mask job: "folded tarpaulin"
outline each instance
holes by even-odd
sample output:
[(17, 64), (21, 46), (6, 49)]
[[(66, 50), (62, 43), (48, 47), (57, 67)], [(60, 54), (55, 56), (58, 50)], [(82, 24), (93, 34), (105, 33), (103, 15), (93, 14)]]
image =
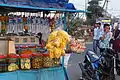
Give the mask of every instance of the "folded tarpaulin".
[(53, 3), (60, 3), (60, 2), (64, 3), (68, 3), (70, 1), (68, 0), (32, 0), (30, 1), (36, 2), (40, 2)]
[(13, 72), (0, 73), (0, 80), (66, 80), (66, 77), (64, 72), (63, 67), (58, 67), (54, 68), (50, 68), (35, 70), (25, 70), (21, 71), (23, 70), (19, 71), (21, 70)]
[(65, 6), (66, 9), (69, 9), (76, 10), (75, 6), (71, 3), (66, 3)]
[(69, 12), (78, 12), (87, 13), (89, 11), (79, 10), (75, 10), (69, 9), (65, 9), (59, 8), (61, 9), (55, 8), (44, 8), (38, 7), (26, 6), (16, 5), (18, 6), (14, 5), (10, 4), (12, 5), (6, 4), (0, 4), (1, 7), (9, 7), (8, 9), (12, 10), (10, 8), (20, 8), (17, 10), (22, 9), (26, 10), (25, 11), (29, 9), (32, 11), (32, 9), (37, 11), (41, 10), (50, 11), (56, 11)]
[(12, 5), (10, 4), (18, 6), (19, 5), (25, 6), (24, 5), (35, 7), (49, 8), (64, 8), (65, 7), (64, 4), (68, 3), (68, 0), (0, 0), (0, 4), (1, 3)]
[[(24, 11), (32, 11), (30, 12), (35, 11), (42, 11), (40, 10), (44, 11), (42, 10), (51, 11), (55, 11), (70, 12), (82, 12), (86, 13), (88, 11), (80, 10), (75, 10), (75, 8), (73, 4), (72, 3), (68, 3), (68, 0), (0, 0), (0, 6), (1, 8), (2, 6), (1, 11), (5, 9), (7, 9), (8, 12), (9, 10), (9, 12), (13, 10), (14, 11), (18, 11), (16, 10), (20, 11), (21, 8), (23, 12)], [(16, 8), (18, 9), (15, 9)]]

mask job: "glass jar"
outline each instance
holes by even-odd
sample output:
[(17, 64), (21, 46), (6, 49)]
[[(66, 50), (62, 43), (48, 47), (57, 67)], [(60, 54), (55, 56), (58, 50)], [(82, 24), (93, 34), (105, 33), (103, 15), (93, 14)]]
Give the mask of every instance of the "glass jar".
[(52, 58), (50, 58), (49, 54), (43, 54), (43, 67), (47, 68), (52, 67), (53, 67), (54, 62)]
[(61, 60), (60, 62), (60, 58), (53, 58), (54, 64), (53, 66), (57, 66), (55, 67), (60, 66)]
[(6, 60), (7, 56), (5, 55), (0, 55), (0, 72), (4, 72), (8, 71), (7, 66), (7, 58)]
[(35, 69), (43, 68), (43, 55), (39, 53), (35, 53), (34, 55), (33, 53), (32, 60), (32, 68)]
[(9, 54), (8, 57), (8, 71), (14, 71), (19, 69), (19, 55), (15, 54)]
[(21, 69), (25, 69), (24, 70), (32, 68), (31, 67), (31, 54), (21, 54), (20, 57), (21, 55), (20, 64)]

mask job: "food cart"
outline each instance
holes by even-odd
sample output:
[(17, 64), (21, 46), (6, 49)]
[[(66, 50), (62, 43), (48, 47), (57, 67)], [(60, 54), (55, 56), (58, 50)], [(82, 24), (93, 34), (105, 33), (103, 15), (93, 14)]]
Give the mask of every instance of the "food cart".
[[(37, 37), (36, 39), (36, 35), (37, 33), (38, 35), (39, 31), (43, 33), (43, 38), (45, 42), (50, 33), (58, 26), (62, 26), (63, 26), (64, 30), (67, 30), (66, 19), (67, 13), (70, 12), (70, 13), (74, 12), (82, 12), (84, 13), (88, 11), (77, 10), (67, 9), (63, 6), (68, 3), (68, 0), (59, 0), (57, 3), (56, 0), (51, 1), (43, 0), (0, 0), (0, 11), (2, 15), (1, 16), (1, 24), (0, 22), (1, 28), (0, 26), (1, 31), (2, 41), (4, 41), (0, 43), (7, 43), (6, 45), (8, 46), (7, 50), (4, 50), (6, 54), (7, 52), (7, 61), (9, 60), (9, 65), (6, 61), (7, 64), (2, 63), (0, 67), (2, 66), (10, 65), (8, 66), (10, 67), (5, 70), (7, 71), (0, 69), (4, 72), (0, 73), (0, 79), (3, 80), (27, 80), (25, 79), (34, 80), (70, 80), (69, 76), (68, 76), (66, 68), (64, 66), (64, 57), (62, 57), (62, 60), (59, 66), (49, 67), (48, 68), (48, 63), (46, 66), (44, 63), (44, 67), (40, 68), (40, 64), (39, 64), (38, 68), (34, 67), (37, 69), (32, 69), (30, 68), (35, 66), (32, 66), (31, 65), (31, 55), (27, 55), (31, 53), (29, 50), (31, 50), (30, 48), (32, 48), (33, 53), (35, 49), (36, 50), (34, 46), (37, 45), (38, 48), (39, 42), (40, 41)], [(51, 23), (55, 21), (54, 18), (52, 21), (51, 17), (49, 22), (48, 19), (48, 14), (50, 13), (55, 15), (58, 13), (62, 15), (58, 15), (60, 20), (59, 19), (60, 23), (56, 24), (57, 26), (54, 26), (55, 24)], [(19, 55), (15, 55), (18, 48), (18, 53), (26, 50), (28, 51), (23, 53), (29, 53), (26, 55), (27, 54)], [(46, 58), (42, 59), (46, 61), (52, 61), (46, 57), (48, 57), (48, 55), (46, 54), (41, 54)], [(6, 57), (5, 55), (0, 57), (2, 61), (6, 62), (4, 61), (6, 60), (2, 60), (6, 58)], [(37, 23), (35, 22), (34, 21), (37, 17), (38, 21)], [(33, 55), (38, 57), (41, 57), (42, 56), (40, 55)], [(43, 49), (44, 45), (41, 45), (40, 44), (40, 48), (42, 46)], [(17, 16), (19, 12), (20, 14), (21, 15)], [(37, 26), (41, 25), (41, 27), (40, 28)], [(14, 15), (10, 15), (14, 13), (16, 14)], [(30, 17), (33, 21), (30, 20), (29, 21)], [(15, 53), (11, 55), (9, 53)], [(29, 14), (26, 15), (27, 11)], [(8, 16), (9, 12), (11, 14)], [(21, 17), (23, 18), (22, 20), (21, 22)], [(33, 14), (33, 13), (37, 13), (38, 14)], [(40, 23), (39, 21), (40, 19), (41, 21)], [(7, 41), (8, 42), (3, 42), (5, 41)], [(18, 60), (16, 59), (21, 58)], [(49, 28), (47, 27), (48, 25), (49, 27)], [(35, 62), (35, 60), (32, 61)], [(22, 15), (23, 12), (23, 17)], [(42, 14), (42, 19), (41, 17)], [(47, 16), (47, 20), (46, 18)], [(50, 31), (49, 29), (50, 27)], [(22, 51), (21, 49), (22, 47)], [(16, 52), (15, 50), (16, 48)], [(14, 57), (14, 61), (13, 59)]]

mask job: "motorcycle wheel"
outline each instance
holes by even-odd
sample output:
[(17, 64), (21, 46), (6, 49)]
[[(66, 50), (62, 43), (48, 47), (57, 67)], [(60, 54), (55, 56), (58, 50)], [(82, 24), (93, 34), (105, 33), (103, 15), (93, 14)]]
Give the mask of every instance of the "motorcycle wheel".
[(83, 80), (94, 80), (92, 79), (91, 79), (87, 72), (86, 71), (86, 70), (81, 62), (80, 64), (79, 62), (80, 69), (81, 67), (82, 75)]

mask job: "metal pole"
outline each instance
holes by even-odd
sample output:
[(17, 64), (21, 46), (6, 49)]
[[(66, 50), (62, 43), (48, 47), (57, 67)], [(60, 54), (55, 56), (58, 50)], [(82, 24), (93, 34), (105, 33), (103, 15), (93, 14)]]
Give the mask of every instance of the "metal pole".
[[(87, 10), (87, 0), (85, 0), (85, 11)], [(86, 14), (86, 13), (83, 15), (85, 16)]]
[(64, 12), (64, 30), (67, 31), (67, 23), (66, 20), (67, 22), (66, 16), (67, 18), (67, 14), (68, 13)]

